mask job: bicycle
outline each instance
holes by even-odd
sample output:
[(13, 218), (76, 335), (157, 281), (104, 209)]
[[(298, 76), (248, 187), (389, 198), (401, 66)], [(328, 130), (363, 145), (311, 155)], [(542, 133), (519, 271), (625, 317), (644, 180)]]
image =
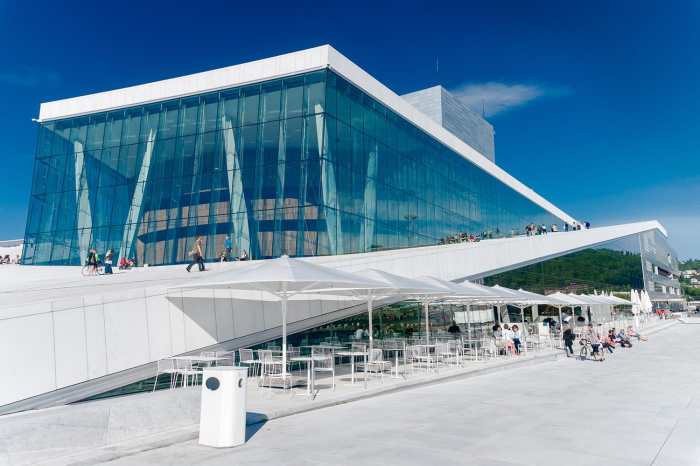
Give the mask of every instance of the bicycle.
[(583, 338), (578, 341), (581, 346), (580, 353), (580, 360), (587, 360), (589, 353), (593, 359), (601, 362), (605, 359), (602, 352), (602, 348), (599, 347), (598, 351), (594, 352), (590, 340)]

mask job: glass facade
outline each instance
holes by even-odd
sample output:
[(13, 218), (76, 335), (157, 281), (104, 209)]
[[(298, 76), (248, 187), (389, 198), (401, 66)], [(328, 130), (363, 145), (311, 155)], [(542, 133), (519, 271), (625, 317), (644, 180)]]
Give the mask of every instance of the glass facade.
[(676, 254), (670, 246), (664, 236), (659, 231), (649, 231), (639, 235), (639, 244), (641, 253), (643, 274), (645, 287), (656, 308), (678, 310), (682, 307), (681, 303), (685, 300), (679, 280), (680, 275), (679, 264)]
[(204, 237), (205, 258), (214, 259), (222, 252), (226, 235), (231, 235), (234, 255), (246, 250), (252, 258), (338, 254), (436, 244), (444, 237), (463, 232), (493, 237), (521, 232), (527, 223), (562, 224), (560, 220), (419, 129), (329, 69), (266, 82), (103, 113), (40, 123), (23, 258), (25, 264), (81, 264), (91, 246), (101, 253), (111, 248), (121, 257), (136, 257), (139, 263), (155, 265), (187, 262), (188, 252), (197, 236)]

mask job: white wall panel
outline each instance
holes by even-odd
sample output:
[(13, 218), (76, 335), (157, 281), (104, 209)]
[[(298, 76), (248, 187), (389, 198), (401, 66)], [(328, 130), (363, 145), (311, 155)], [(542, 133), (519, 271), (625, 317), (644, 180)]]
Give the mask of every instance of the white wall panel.
[(218, 341), (220, 342), (229, 340), (234, 338), (233, 304), (230, 299), (230, 293), (225, 290), (216, 290), (214, 295), (216, 300), (214, 302), (216, 317)]
[[(265, 328), (270, 328), (274, 327), (281, 326), (282, 322), (281, 315), (281, 304), (278, 302), (271, 301), (267, 301), (262, 303), (263, 313), (263, 324)], [(289, 312), (289, 305), (288, 307), (288, 314)], [(289, 317), (288, 320), (289, 323)]]
[(88, 376), (88, 365), (86, 338), (85, 316), (83, 308), (54, 312), (54, 326), (56, 373), (56, 381), (58, 386), (71, 385), (86, 380)]
[(233, 315), (234, 321), (234, 330), (236, 337), (239, 337), (264, 330), (263, 317), (263, 311), (261, 302), (243, 301), (234, 301), (234, 311)]
[(3, 374), (3, 382), (0, 386), (0, 405), (49, 391), (55, 389), (55, 365), (53, 341), (53, 318), (50, 312), (42, 315), (30, 316), (0, 321), (0, 362)]
[(187, 296), (183, 297), (183, 303), (185, 334), (185, 344), (188, 351), (193, 349), (211, 345), (216, 343), (217, 332), (211, 291), (208, 291), (208, 298), (201, 297), (191, 297)]
[(172, 348), (172, 354), (178, 355), (187, 351), (185, 339), (185, 319), (183, 309), (182, 300), (180, 296), (167, 298), (168, 302), (170, 333)]
[(149, 356), (147, 324), (144, 298), (139, 299), (130, 299), (129, 301), (113, 303), (106, 303), (104, 307), (106, 323), (106, 332), (108, 364), (111, 372), (115, 372), (146, 363), (150, 361)]
[(169, 303), (164, 296), (151, 296), (146, 299), (146, 313), (148, 321), (148, 330), (150, 350), (149, 355), (150, 359), (155, 360), (164, 358), (172, 355), (171, 332)]
[(86, 343), (88, 374), (88, 378), (94, 378), (108, 374), (105, 332), (105, 325), (103, 308), (100, 303), (99, 305), (85, 306)]

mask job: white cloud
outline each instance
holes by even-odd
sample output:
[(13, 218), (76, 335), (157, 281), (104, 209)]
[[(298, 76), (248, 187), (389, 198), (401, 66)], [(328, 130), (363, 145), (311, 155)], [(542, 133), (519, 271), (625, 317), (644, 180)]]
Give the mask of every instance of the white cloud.
[(492, 116), (526, 104), (538, 98), (567, 95), (570, 91), (568, 89), (559, 87), (552, 87), (530, 84), (509, 84), (498, 82), (488, 82), (484, 83), (470, 83), (462, 85), (451, 91), (454, 95), (471, 108), (479, 113), (483, 111), (486, 116)]

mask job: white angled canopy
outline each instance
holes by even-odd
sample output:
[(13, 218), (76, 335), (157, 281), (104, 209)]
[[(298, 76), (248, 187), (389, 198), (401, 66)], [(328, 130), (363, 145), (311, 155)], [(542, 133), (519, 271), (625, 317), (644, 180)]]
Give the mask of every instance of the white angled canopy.
[(373, 280), (382, 284), (383, 288), (378, 290), (377, 295), (395, 294), (402, 295), (415, 295), (436, 293), (441, 294), (446, 291), (441, 287), (438, 287), (429, 283), (422, 281), (406, 277), (375, 269), (366, 269), (355, 273), (359, 276)]
[(556, 305), (560, 303), (556, 299), (552, 299), (551, 297), (536, 293), (521, 289), (517, 290), (520, 294), (530, 298), (532, 304), (545, 304)]
[(387, 289), (387, 284), (358, 275), (324, 266), (314, 264), (304, 260), (290, 258), (286, 255), (276, 259), (263, 260), (260, 265), (236, 269), (218, 275), (216, 280), (194, 283), (178, 287), (180, 289), (223, 289), (247, 291), (260, 291), (268, 295), (279, 298), (283, 296), (289, 297), (303, 293), (319, 293), (328, 295), (345, 294), (351, 291)]
[(546, 296), (550, 299), (552, 305), (557, 306), (568, 306), (566, 307), (575, 306), (587, 305), (589, 304), (579, 299), (574, 298), (570, 295), (559, 292), (556, 292)]
[(286, 255), (279, 258), (266, 260), (256, 267), (247, 267), (220, 274), (214, 282), (197, 283), (179, 288), (184, 289), (228, 289), (244, 293), (252, 291), (258, 291), (279, 300), (281, 304), (282, 322), (282, 377), (286, 380), (289, 375), (287, 371), (287, 303), (292, 296), (301, 299), (316, 299), (312, 293), (320, 293), (325, 295), (344, 294), (350, 291), (368, 292), (387, 288), (386, 284), (358, 275), (311, 263), (303, 260), (290, 258)]

